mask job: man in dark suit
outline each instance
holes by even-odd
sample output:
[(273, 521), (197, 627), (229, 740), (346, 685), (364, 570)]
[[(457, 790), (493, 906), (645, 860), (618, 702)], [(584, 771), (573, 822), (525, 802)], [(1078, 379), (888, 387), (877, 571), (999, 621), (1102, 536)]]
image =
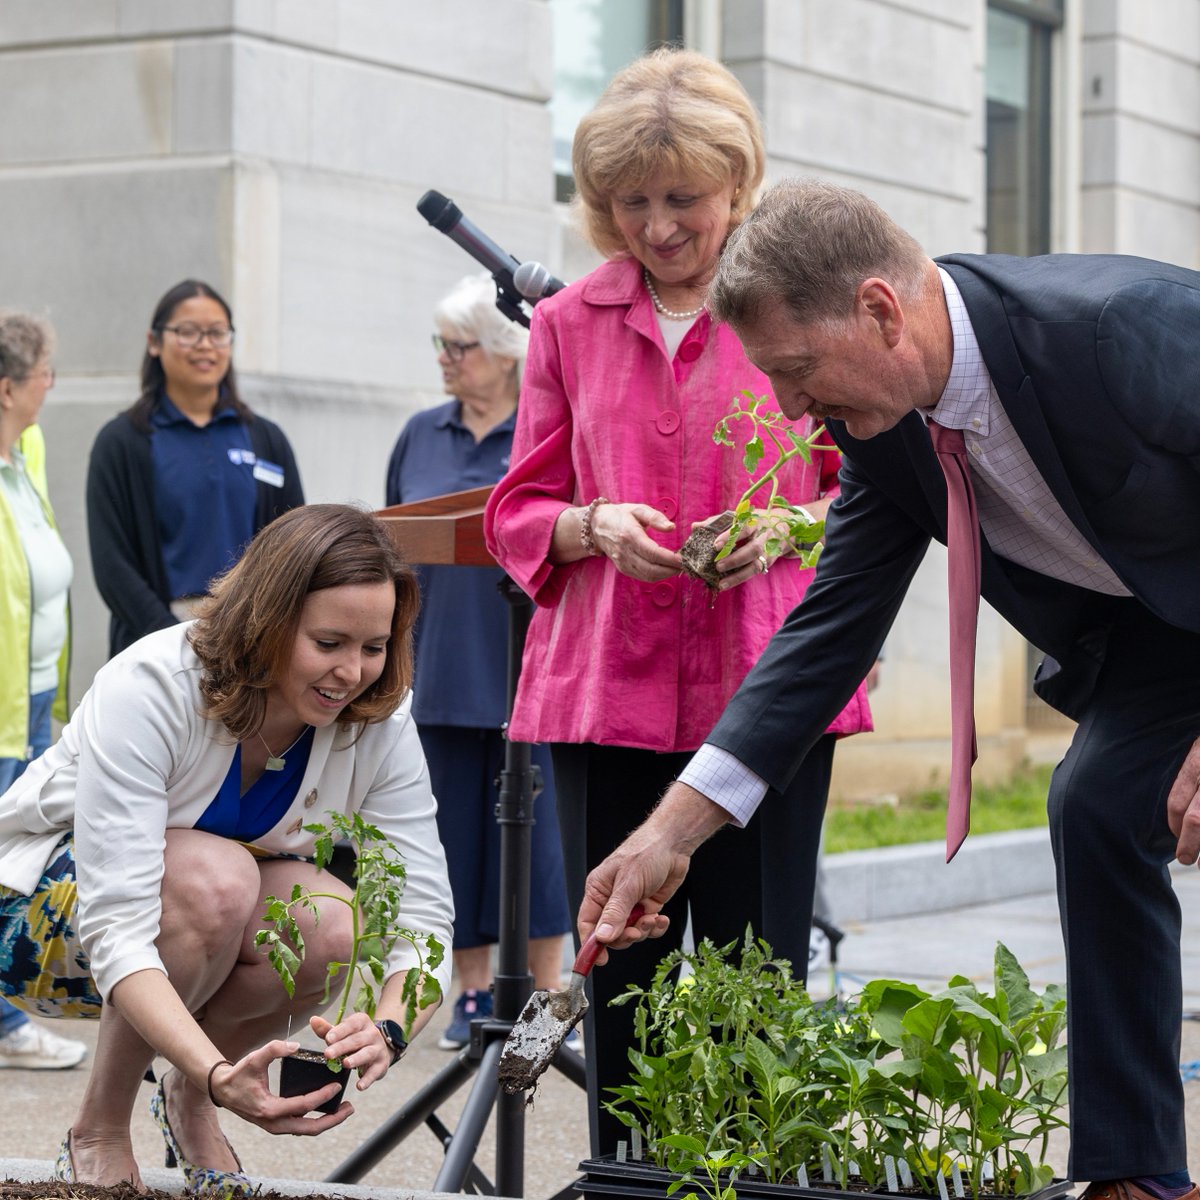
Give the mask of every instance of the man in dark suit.
[(1178, 1056), (1181, 1018), (1180, 915), (1166, 868), (1172, 859), (1194, 864), (1200, 851), (1200, 274), (1167, 264), (1118, 256), (949, 256), (934, 262), (872, 202), (857, 192), (820, 183), (788, 182), (774, 187), (729, 243), (709, 295), (713, 317), (730, 322), (790, 419), (808, 412), (826, 421), (844, 455), (841, 496), (829, 514), (827, 547), (812, 588), (773, 640), (696, 757), (650, 818), (589, 879), (579, 927), (616, 947), (659, 933), (666, 919), (650, 915), (627, 931), (624, 918), (637, 900), (653, 914), (682, 878), (693, 848), (726, 822), (742, 823), (769, 788), (781, 788), (873, 662), (930, 540), (946, 541), (947, 489), (925, 422), (962, 430), (978, 509), (983, 597), (1046, 654), (1034, 686), (1040, 695), (1080, 723), (1070, 750), (1054, 774), (1048, 802), (1067, 960), (1073, 1179), (1093, 1181), (1088, 1196), (1127, 1200), (1200, 1200), (1188, 1176)]

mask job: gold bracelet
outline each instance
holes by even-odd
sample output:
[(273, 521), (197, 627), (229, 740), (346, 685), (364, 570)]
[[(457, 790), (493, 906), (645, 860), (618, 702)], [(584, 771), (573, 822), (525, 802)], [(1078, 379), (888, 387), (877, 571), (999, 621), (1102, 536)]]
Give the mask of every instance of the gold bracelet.
[(592, 528), (592, 521), (596, 510), (599, 506), (611, 502), (605, 497), (599, 496), (591, 501), (581, 519), (580, 532), (581, 543), (587, 555), (592, 556), (598, 556), (602, 553), (595, 543)]
[(207, 1092), (211, 1103), (218, 1109), (224, 1107), (215, 1096), (213, 1090), (213, 1076), (217, 1068), (222, 1065), (235, 1066), (231, 1061), (222, 1059), (214, 1063), (210, 1069), (207, 1076)]

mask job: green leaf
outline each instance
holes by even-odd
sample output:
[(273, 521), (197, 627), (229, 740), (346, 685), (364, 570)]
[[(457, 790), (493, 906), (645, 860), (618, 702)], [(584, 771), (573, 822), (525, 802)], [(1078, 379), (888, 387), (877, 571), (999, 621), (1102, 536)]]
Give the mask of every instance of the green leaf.
[(904, 1014), (913, 1006), (929, 998), (929, 994), (912, 984), (890, 979), (882, 979), (869, 982), (863, 989), (862, 1000), (865, 1011), (871, 1014), (875, 1032), (890, 1046), (899, 1047), (906, 1030), (903, 1021)]
[(684, 1134), (668, 1134), (657, 1139), (660, 1143), (694, 1155), (698, 1158), (702, 1158), (706, 1150), (705, 1143), (697, 1137)]
[(1030, 986), (1028, 977), (1013, 954), (1003, 944), (997, 942), (995, 953), (994, 974), (996, 996), (1005, 998), (1005, 1008), (1001, 1015), (1009, 1024), (1013, 1024), (1035, 1011), (1039, 1006), (1039, 999)]
[(957, 1028), (954, 1020), (955, 1008), (954, 1001), (949, 997), (925, 999), (904, 1011), (901, 1023), (905, 1031), (932, 1045), (941, 1045), (948, 1040), (953, 1040)]

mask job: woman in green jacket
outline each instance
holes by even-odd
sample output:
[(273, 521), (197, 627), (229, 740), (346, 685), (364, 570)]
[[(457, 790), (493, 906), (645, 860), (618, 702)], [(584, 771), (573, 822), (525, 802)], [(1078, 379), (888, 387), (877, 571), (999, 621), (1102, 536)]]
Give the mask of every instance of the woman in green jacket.
[[(68, 589), (72, 579), (72, 560), (56, 528), (46, 489), (44, 442), (36, 421), (46, 395), (55, 382), (51, 358), (55, 335), (47, 322), (23, 313), (0, 313), (0, 664), (0, 793), (6, 790), (32, 760), (50, 746), (52, 714), (65, 722), (69, 621)], [(59, 1069), (76, 1066), (87, 1055), (85, 1043), (59, 1037), (30, 1022), (24, 1014), (0, 999), (0, 1068)]]

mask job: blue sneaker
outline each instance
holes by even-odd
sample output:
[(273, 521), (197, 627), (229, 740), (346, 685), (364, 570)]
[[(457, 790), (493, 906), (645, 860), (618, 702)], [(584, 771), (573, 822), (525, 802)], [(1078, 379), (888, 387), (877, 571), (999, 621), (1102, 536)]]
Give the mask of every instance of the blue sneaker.
[(582, 1056), (584, 1053), (584, 1048), (583, 1041), (578, 1026), (572, 1028), (564, 1041), (564, 1045)]
[(456, 1000), (451, 1022), (438, 1041), (438, 1048), (445, 1050), (458, 1050), (464, 1048), (470, 1040), (470, 1024), (473, 1019), (490, 1017), (493, 1012), (493, 997), (490, 991), (467, 989)]

